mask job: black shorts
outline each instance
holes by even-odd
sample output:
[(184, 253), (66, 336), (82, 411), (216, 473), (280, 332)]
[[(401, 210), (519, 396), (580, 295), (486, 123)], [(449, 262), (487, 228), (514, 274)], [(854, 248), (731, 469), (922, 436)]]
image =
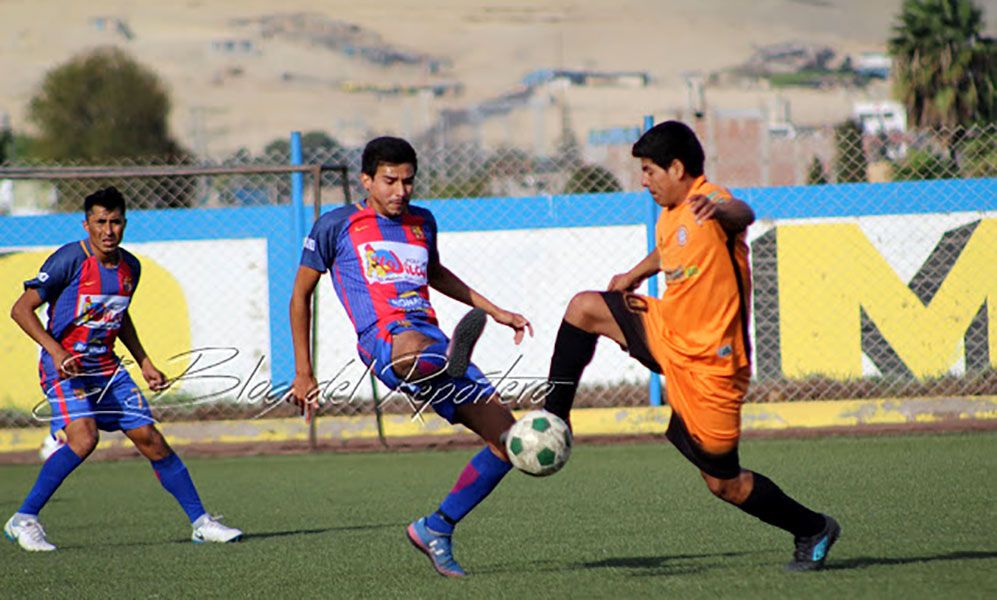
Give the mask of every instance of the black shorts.
[[(642, 296), (621, 292), (602, 292), (601, 294), (616, 322), (620, 326), (627, 344), (626, 350), (629, 354), (655, 373), (662, 374), (663, 368), (652, 355), (648, 345), (642, 315), (647, 313), (647, 302)], [(673, 445), (694, 465), (702, 471), (719, 479), (732, 479), (737, 477), (741, 470), (737, 448), (720, 455), (706, 452), (689, 433), (683, 420), (677, 411), (673, 410), (666, 436)]]
[(625, 351), (655, 373), (661, 374), (663, 370), (661, 366), (653, 357), (647, 343), (646, 333), (641, 315), (647, 313), (647, 302), (642, 296), (623, 292), (600, 292), (616, 322), (620, 326), (627, 344)]

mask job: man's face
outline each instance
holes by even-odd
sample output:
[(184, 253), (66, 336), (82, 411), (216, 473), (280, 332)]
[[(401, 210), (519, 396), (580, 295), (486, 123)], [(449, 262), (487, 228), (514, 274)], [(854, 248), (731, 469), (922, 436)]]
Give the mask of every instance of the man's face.
[(105, 255), (111, 254), (115, 252), (122, 240), (126, 221), (120, 209), (109, 210), (102, 206), (97, 205), (87, 214), (84, 223), (84, 228), (88, 232), (92, 248)]
[(668, 169), (663, 168), (648, 158), (641, 158), (641, 183), (650, 193), (657, 204), (663, 207), (672, 207), (682, 202), (685, 197), (686, 190), (681, 181), (684, 175), (684, 167), (680, 161), (674, 160)]
[(415, 168), (411, 163), (397, 164), (380, 163), (373, 177), (362, 173), (361, 180), (368, 194), (368, 201), (377, 213), (392, 218), (397, 217), (407, 212), (413, 190), (415, 175)]

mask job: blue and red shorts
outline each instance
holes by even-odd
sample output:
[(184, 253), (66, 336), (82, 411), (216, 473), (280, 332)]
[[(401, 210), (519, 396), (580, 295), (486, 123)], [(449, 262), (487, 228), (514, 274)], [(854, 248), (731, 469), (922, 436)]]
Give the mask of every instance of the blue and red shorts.
[(99, 429), (106, 431), (129, 430), (155, 423), (147, 401), (132, 378), (122, 366), (110, 372), (85, 373), (72, 378), (59, 378), (51, 358), (45, 353), (40, 365), (41, 386), (50, 407), (50, 415), (36, 414), (36, 418), (49, 420), (52, 434), (62, 429), (72, 421), (81, 418), (94, 418)]
[(416, 331), (437, 342), (449, 343), (449, 338), (437, 325), (424, 321), (406, 319), (372, 327), (360, 337), (357, 345), (360, 358), (376, 377), (393, 391), (405, 394), (413, 403), (413, 410), (420, 411), (428, 405), (441, 417), (453, 425), (457, 406), (485, 401), (495, 393), (495, 388), (477, 366), (471, 362), (464, 376), (457, 378), (449, 377), (444, 373), (419, 380), (406, 382), (399, 377), (392, 367), (392, 337), (404, 331)]

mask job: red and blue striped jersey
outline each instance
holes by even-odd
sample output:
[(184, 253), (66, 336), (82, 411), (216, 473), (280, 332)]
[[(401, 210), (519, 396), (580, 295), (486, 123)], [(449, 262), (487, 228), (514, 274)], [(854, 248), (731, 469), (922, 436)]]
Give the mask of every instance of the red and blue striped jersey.
[[(35, 289), (48, 305), (46, 330), (66, 349), (80, 358), (81, 366), (89, 372), (113, 371), (119, 362), (112, 349), (140, 276), (140, 264), (137, 257), (120, 248), (120, 259), (117, 265), (111, 268), (103, 266), (93, 253), (88, 239), (64, 245), (46, 259), (39, 272), (34, 278), (24, 282), (25, 289)], [(53, 362), (44, 347), (41, 352), (41, 362), (50, 366)]]
[(356, 204), (334, 210), (320, 217), (305, 240), (300, 264), (320, 272), (329, 271), (334, 288), (359, 336), (376, 324), (382, 326), (398, 320), (415, 318), (436, 324), (436, 314), (430, 303), (428, 281), (429, 266), (438, 261), (436, 221), (429, 210), (410, 205), (409, 212), (395, 219), (377, 214), (372, 207)]

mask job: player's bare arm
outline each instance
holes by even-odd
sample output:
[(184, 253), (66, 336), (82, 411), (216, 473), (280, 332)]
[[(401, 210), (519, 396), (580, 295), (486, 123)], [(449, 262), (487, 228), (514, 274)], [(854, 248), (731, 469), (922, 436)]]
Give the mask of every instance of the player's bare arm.
[(165, 374), (156, 367), (146, 352), (138, 336), (136, 329), (128, 311), (125, 312), (118, 336), (141, 369), (143, 377), (149, 385), (151, 390), (156, 391), (162, 390), (169, 386), (169, 382)]
[(311, 347), (312, 296), (321, 276), (320, 272), (308, 267), (300, 266), (295, 278), (290, 304), (290, 321), (295, 363), (295, 375), (290, 391), (290, 399), (298, 405), (303, 414), (307, 408), (310, 412), (314, 407), (314, 396), (318, 386), (313, 370)]
[(521, 343), (527, 331), (532, 338), (533, 334), (532, 324), (522, 315), (500, 308), (469, 286), (447, 268), (437, 261), (430, 265), (428, 282), (432, 288), (453, 299), (473, 307), (483, 309), (495, 322), (509, 327), (514, 330), (514, 341), (517, 345)]
[(642, 282), (660, 271), (660, 263), (658, 251), (656, 249), (651, 252), (634, 267), (625, 273), (614, 275), (611, 280), (606, 291), (632, 291), (638, 287)]
[(723, 229), (729, 233), (738, 233), (744, 230), (755, 221), (755, 214), (749, 205), (743, 201), (735, 198), (725, 199), (721, 201), (711, 200), (706, 196), (698, 194), (691, 196), (688, 200), (697, 221), (701, 222), (711, 219), (716, 219)]
[(58, 365), (61, 374), (66, 377), (73, 377), (80, 374), (79, 364), (76, 357), (70, 352), (62, 347), (47, 331), (35, 312), (44, 302), (37, 290), (32, 288), (24, 291), (11, 308), (11, 317), (28, 336), (41, 346), (52, 356), (54, 364)]

